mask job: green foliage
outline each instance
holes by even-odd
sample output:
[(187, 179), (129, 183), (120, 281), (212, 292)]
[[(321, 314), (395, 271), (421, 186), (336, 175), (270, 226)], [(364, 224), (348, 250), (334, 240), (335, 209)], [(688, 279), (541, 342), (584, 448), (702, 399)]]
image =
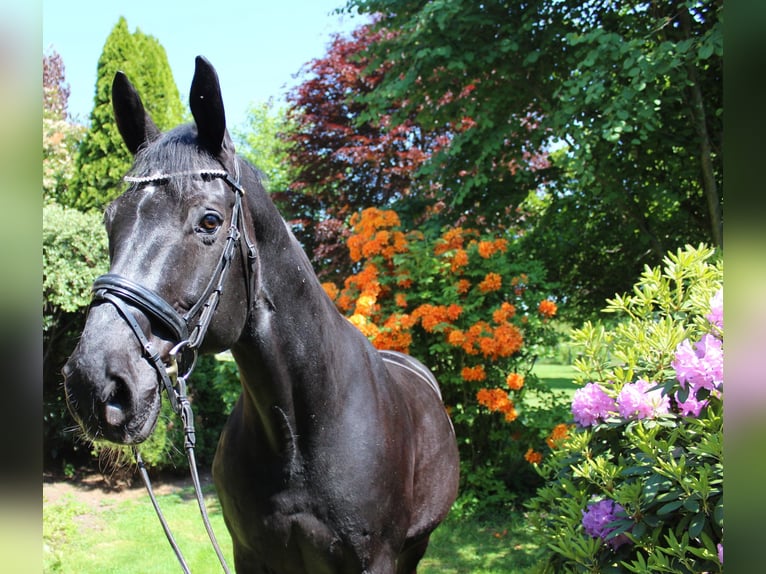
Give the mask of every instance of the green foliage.
[(86, 311), (91, 299), (91, 286), (95, 278), (108, 271), (107, 242), (101, 216), (94, 213), (84, 213), (49, 202), (43, 208), (43, 299), (42, 303), (44, 360), (43, 367), (43, 391), (44, 450), (46, 457), (66, 464), (67, 459), (79, 450), (77, 436), (72, 432), (73, 422), (67, 410), (62, 389), (61, 367), (73, 348), (84, 325)]
[(71, 193), (70, 186), (75, 174), (75, 164), (74, 159), (85, 132), (85, 128), (62, 119), (43, 117), (43, 195), (46, 202), (55, 201), (64, 204), (67, 196)]
[(286, 110), (275, 107), (274, 102), (270, 102), (252, 105), (248, 113), (246, 128), (235, 133), (237, 141), (237, 151), (260, 170), (264, 177), (264, 183), (267, 190), (273, 195), (283, 193), (288, 189), (293, 179), (289, 161), (288, 143), (283, 139), (284, 134), (289, 132), (292, 128), (286, 114)]
[(90, 289), (95, 278), (107, 271), (107, 240), (101, 216), (93, 213), (85, 213), (53, 203), (45, 206), (43, 210), (43, 273), (44, 329), (49, 328), (56, 312), (74, 312), (88, 305), (90, 301)]
[(415, 123), (424, 131), (441, 130), (447, 136), (440, 149), (419, 170), (422, 188), (458, 213), (473, 212), (495, 220), (511, 217), (530, 198), (545, 195), (545, 208), (526, 220), (525, 250), (546, 267), (548, 278), (567, 290), (556, 294), (569, 300), (564, 312), (579, 322), (594, 317), (607, 296), (628, 289), (645, 264), (658, 265), (665, 252), (687, 243), (706, 242), (720, 246), (723, 178), (722, 145), (723, 3), (719, 0), (662, 3), (565, 0), (543, 2), (448, 0), (415, 3), (408, 0), (347, 0), (347, 9), (378, 15), (375, 29), (383, 32), (361, 55), (370, 62), (364, 73), (376, 80), (371, 92), (352, 95), (366, 106), (362, 120), (390, 114), (390, 130)]
[(527, 496), (540, 481), (529, 461), (546, 449), (546, 439), (556, 424), (561, 422), (565, 414), (563, 397), (549, 389), (532, 371), (536, 358), (548, 355), (556, 345), (552, 319), (556, 312), (556, 304), (547, 299), (547, 287), (541, 270), (517, 252), (507, 238), (473, 229), (457, 228), (404, 232), (394, 212), (369, 208), (351, 218), (352, 233), (348, 240), (351, 259), (357, 263), (358, 272), (345, 279), (342, 290), (330, 283), (325, 286), (339, 308), (378, 348), (404, 351), (420, 359), (435, 373), (456, 429), (462, 464), (462, 496), (465, 504), (473, 510), (491, 510)]
[(111, 102), (111, 86), (116, 71), (123, 71), (138, 90), (148, 112), (161, 130), (170, 129), (184, 120), (184, 113), (178, 90), (174, 82), (164, 49), (154, 37), (144, 34), (139, 30), (130, 34), (125, 18), (120, 18), (107, 39), (98, 62), (98, 75), (93, 108), (90, 118), (90, 127), (81, 145), (76, 164), (76, 176), (65, 202), (81, 210), (100, 209), (117, 196), (122, 191), (121, 180), (132, 164), (132, 157), (124, 145), (114, 120)]
[[(697, 342), (706, 336), (723, 337), (722, 326), (708, 320), (712, 299), (722, 286), (722, 262), (710, 248), (689, 246), (665, 257), (663, 268), (646, 268), (632, 292), (609, 300), (605, 312), (614, 313), (619, 321), (614, 327), (589, 323), (572, 333), (572, 341), (582, 349), (575, 365), (579, 384), (595, 383), (613, 398), (634, 381), (644, 379), (667, 398), (669, 410), (644, 417), (608, 416), (590, 426), (580, 426), (538, 469), (547, 482), (528, 504), (535, 529), (550, 550), (545, 572), (721, 572), (718, 553), (723, 534), (722, 387), (698, 390), (696, 398), (708, 402), (697, 415), (683, 416), (679, 405), (689, 399), (691, 383), (680, 384), (680, 342)], [(583, 517), (597, 500), (613, 501), (621, 506), (600, 536), (586, 532)]]

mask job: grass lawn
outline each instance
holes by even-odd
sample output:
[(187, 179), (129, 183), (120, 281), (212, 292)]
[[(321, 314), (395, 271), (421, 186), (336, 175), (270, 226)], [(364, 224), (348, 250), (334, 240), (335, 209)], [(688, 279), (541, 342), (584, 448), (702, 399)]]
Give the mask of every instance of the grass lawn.
[[(163, 574), (181, 570), (147, 498), (135, 498), (94, 508), (70, 497), (44, 506), (44, 573), (68, 574)], [(491, 522), (450, 517), (434, 532), (429, 549), (418, 571), (424, 574), (450, 574), (454, 573), (495, 574), (524, 571), (534, 564), (536, 547), (521, 514), (511, 513)], [(192, 572), (221, 572), (214, 552), (207, 539), (191, 488), (186, 488), (178, 493), (160, 496), (158, 500)], [(208, 491), (206, 499), (212, 525), (229, 563), (233, 567), (230, 542), (215, 495)]]
[(572, 394), (579, 388), (572, 383), (576, 372), (573, 366), (569, 365), (545, 364), (537, 363), (532, 372), (537, 375), (540, 379), (547, 383), (550, 388)]

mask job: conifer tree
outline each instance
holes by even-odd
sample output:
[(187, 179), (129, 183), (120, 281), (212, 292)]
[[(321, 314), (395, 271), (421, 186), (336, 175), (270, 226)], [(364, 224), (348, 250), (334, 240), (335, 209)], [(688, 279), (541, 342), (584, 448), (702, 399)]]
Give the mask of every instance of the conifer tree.
[(166, 52), (157, 39), (140, 31), (130, 32), (125, 18), (121, 17), (107, 39), (98, 62), (98, 71), (93, 110), (90, 115), (90, 127), (81, 145), (76, 164), (76, 177), (71, 189), (73, 196), (69, 203), (82, 210), (100, 209), (119, 194), (122, 189), (120, 180), (131, 165), (130, 154), (123, 143), (113, 117), (111, 101), (111, 84), (117, 70), (126, 73), (141, 95), (146, 108), (159, 128), (165, 130), (183, 121), (184, 113), (178, 89), (175, 84), (168, 62)]

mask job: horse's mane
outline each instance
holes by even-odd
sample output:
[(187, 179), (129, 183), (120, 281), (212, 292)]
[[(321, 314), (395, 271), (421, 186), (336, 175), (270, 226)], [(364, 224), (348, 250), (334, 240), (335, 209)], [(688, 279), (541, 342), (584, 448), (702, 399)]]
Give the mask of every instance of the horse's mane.
[(141, 147), (134, 158), (134, 164), (128, 175), (137, 178), (149, 177), (161, 173), (168, 174), (198, 171), (202, 169), (208, 169), (216, 162), (212, 155), (197, 145), (196, 128), (191, 123), (177, 127), (163, 134), (149, 145)]

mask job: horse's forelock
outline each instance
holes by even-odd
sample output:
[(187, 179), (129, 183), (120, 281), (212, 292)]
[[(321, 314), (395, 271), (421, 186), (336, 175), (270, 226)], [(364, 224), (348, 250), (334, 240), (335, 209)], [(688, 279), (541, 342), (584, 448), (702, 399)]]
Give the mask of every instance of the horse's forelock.
[(207, 152), (198, 146), (195, 128), (191, 125), (183, 125), (165, 133), (158, 139), (147, 146), (139, 150), (135, 157), (134, 164), (129, 174), (132, 177), (142, 178), (165, 174), (188, 173), (218, 167), (218, 162)]

